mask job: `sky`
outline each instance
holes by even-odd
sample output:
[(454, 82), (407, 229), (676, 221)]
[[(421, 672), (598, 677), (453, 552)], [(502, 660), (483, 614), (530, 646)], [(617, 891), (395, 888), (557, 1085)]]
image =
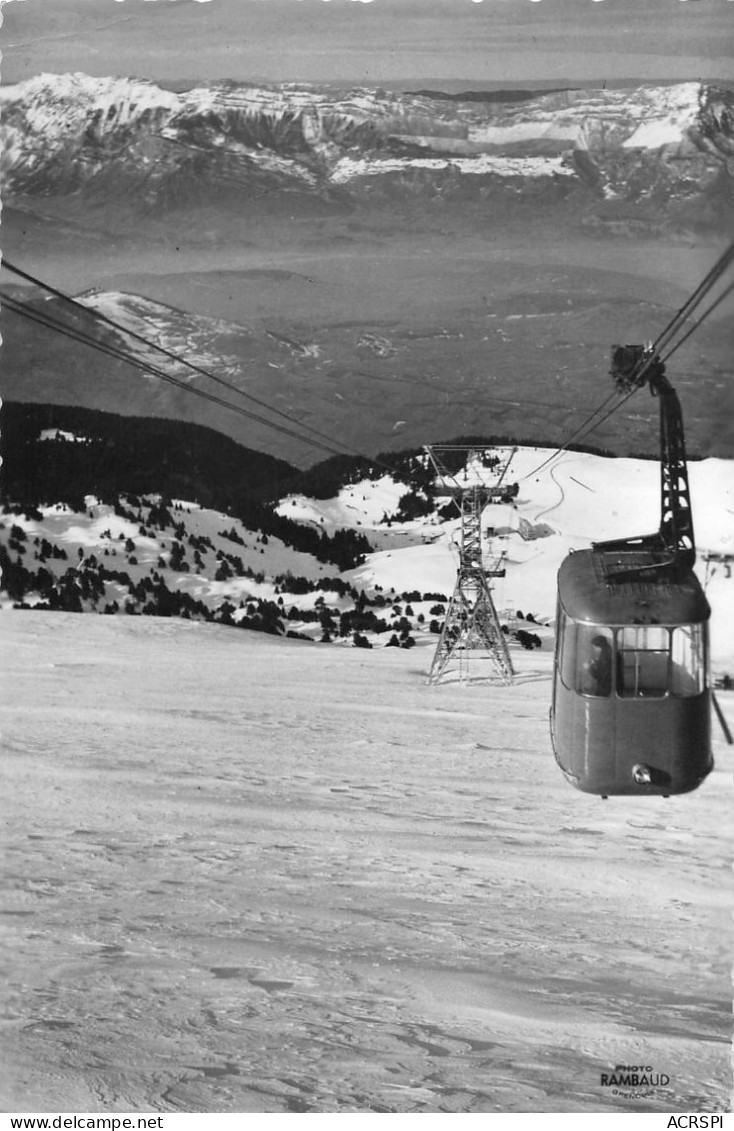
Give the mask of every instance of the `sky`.
[(341, 81), (369, 84), (436, 79), (500, 84), (519, 81), (591, 80), (602, 81), (734, 78), (734, 0), (2, 0), (2, 82), (13, 83), (41, 72), (81, 71), (95, 75), (130, 74), (166, 81), (217, 78), (280, 81)]

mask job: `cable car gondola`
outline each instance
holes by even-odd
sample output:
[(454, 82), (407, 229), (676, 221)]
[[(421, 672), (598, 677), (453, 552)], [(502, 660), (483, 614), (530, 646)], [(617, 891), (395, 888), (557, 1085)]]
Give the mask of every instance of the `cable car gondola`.
[(647, 383), (660, 404), (661, 482), (661, 525), (656, 534), (593, 544), (591, 549), (572, 553), (562, 562), (558, 575), (555, 664), (550, 737), (556, 759), (567, 780), (581, 791), (602, 795), (670, 795), (694, 791), (712, 769), (708, 639), (709, 605), (694, 569), (695, 551), (681, 408), (676, 394), (665, 375), (665, 367), (653, 347), (616, 346), (612, 355), (612, 375), (619, 391), (631, 392)]

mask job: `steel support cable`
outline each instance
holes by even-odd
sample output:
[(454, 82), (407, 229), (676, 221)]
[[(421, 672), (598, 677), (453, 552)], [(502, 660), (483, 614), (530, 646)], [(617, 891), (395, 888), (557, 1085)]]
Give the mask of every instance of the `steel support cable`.
[[(689, 330), (671, 349), (661, 360), (665, 363), (713, 311), (734, 289), (734, 281), (705, 312)], [(609, 417), (623, 406), (638, 390), (637, 386), (627, 392), (623, 398), (583, 433), (587, 435), (598, 427)], [(651, 361), (640, 369), (640, 376), (644, 373)], [(555, 453), (545, 462), (549, 462), (559, 453)], [(573, 438), (567, 442), (572, 442)]]
[(618, 403), (614, 405), (597, 421), (583, 434), (586, 435), (595, 430), (610, 417), (625, 405), (625, 404), (639, 389), (634, 388), (627, 392)]
[[(672, 319), (653, 343), (650, 356), (642, 365), (637, 375), (638, 380), (642, 378), (657, 356), (669, 343), (674, 336), (724, 273), (734, 261), (734, 243), (732, 243), (720, 257), (693, 293)], [(623, 406), (635, 390), (632, 390), (598, 420), (592, 424), (594, 413), (573, 433), (569, 439), (550, 456), (524, 477), (526, 479), (535, 474), (565, 451), (570, 443), (598, 428), (606, 419)], [(669, 351), (662, 360), (666, 361), (691, 335), (694, 331), (712, 312), (734, 288), (732, 283), (686, 333)], [(595, 412), (600, 412), (616, 394), (615, 390)]]
[(661, 359), (665, 363), (677, 351), (694, 332), (705, 320), (734, 290), (734, 282), (732, 282), (701, 316), (686, 333)]
[(624, 394), (617, 404), (613, 405), (602, 417), (587, 429), (584, 435), (588, 435), (601, 425), (610, 417), (624, 406), (628, 400), (638, 392), (638, 388), (636, 386)]
[(734, 261), (734, 243), (732, 243), (720, 257), (701, 282), (693, 293), (661, 333), (653, 344), (652, 350), (653, 354), (659, 354), (669, 343), (673, 336), (712, 288), (719, 279)]
[(376, 457), (369, 457), (360, 453), (341, 451), (265, 418), (204, 390), (191, 385), (117, 347), (102, 342), (83, 331), (70, 327), (51, 315), (27, 306), (9, 296), (5, 296), (0, 292), (1, 304), (10, 311), (77, 341), (89, 346), (177, 387), (263, 425), (268, 428), (320, 450), (331, 456), (356, 455), (397, 478), (399, 474), (396, 469)]
[[(651, 349), (649, 358), (644, 362), (637, 375), (638, 379), (643, 377), (648, 368), (655, 362), (660, 352), (670, 341), (728, 268), (734, 261), (734, 244), (731, 244), (708, 273), (684, 305), (654, 342)], [(733, 282), (668, 352), (661, 360), (665, 362), (669, 359), (734, 288)], [(614, 406), (599, 420), (586, 431), (586, 435), (598, 427), (610, 416), (625, 404), (641, 385), (636, 385)]]
[[(655, 359), (658, 353), (671, 339), (675, 332), (697, 307), (734, 260), (734, 244), (732, 244), (720, 258), (679, 313), (653, 344), (651, 356), (641, 369), (638, 376), (642, 376)], [(734, 289), (733, 281), (690, 328), (682, 338), (678, 340), (661, 360), (665, 363)], [(640, 386), (634, 386), (617, 404), (588, 430), (592, 431), (626, 403)]]
[(100, 342), (91, 336), (64, 325), (59, 321), (23, 305), (8, 297), (1, 295), (3, 308), (42, 326), (88, 346), (162, 380), (184, 391), (227, 409), (285, 435), (332, 455), (340, 456), (346, 454), (309, 437), (305, 436), (228, 401), (214, 394), (191, 385), (115, 347)]
[[(159, 352), (170, 359), (215, 382), (272, 413), (313, 433), (328, 444), (340, 444), (345, 451), (338, 451), (331, 447), (322, 449), (334, 455), (353, 455), (367, 460), (392, 475), (398, 476), (396, 469), (383, 461), (352, 449), (347, 445), (275, 408), (259, 398), (240, 389), (230, 382), (213, 374), (121, 324), (46, 283), (4, 259), (1, 265), (20, 277), (44, 290), (99, 322), (104, 323), (142, 344)], [(502, 398), (489, 398), (506, 403)], [(298, 436), (308, 443), (312, 443), (307, 438)], [(365, 376), (371, 376), (361, 371), (356, 371)], [(262, 419), (253, 415), (253, 419)], [(87, 344), (94, 344), (91, 339)], [(59, 328), (64, 324), (59, 323)]]
[(609, 413), (604, 416), (596, 423), (592, 423), (595, 417), (604, 410), (609, 403), (617, 394), (616, 389), (586, 418), (559, 448), (523, 477), (524, 481), (541, 470), (565, 451), (571, 443), (590, 432), (604, 420)]
[[(582, 434), (582, 438), (587, 436), (602, 424), (610, 417), (625, 405), (626, 402), (638, 391), (637, 386), (624, 394), (617, 404), (612, 405), (603, 416), (588, 427)], [(554, 456), (550, 458), (555, 458), (555, 454)]]
[[(2, 265), (13, 273), (73, 306), (94, 319), (108, 324), (121, 333), (151, 348), (250, 401), (328, 441), (326, 446), (283, 427), (175, 379), (161, 370), (135, 359), (121, 351), (102, 346), (94, 339), (72, 330), (48, 316), (41, 317), (40, 313), (22, 309), (21, 303), (14, 309), (10, 304), (13, 300), (5, 299), (6, 305), (16, 313), (107, 353), (184, 390), (239, 413), (277, 431), (335, 455), (349, 454), (362, 455), (349, 449), (345, 452), (336, 451), (330, 444), (340, 442), (278, 410), (227, 381), (190, 362), (45, 283), (5, 259)], [(720, 258), (693, 294), (657, 339), (653, 347), (653, 353), (664, 347), (687, 316), (692, 312), (734, 259), (734, 243)], [(529, 478), (555, 459), (575, 440), (598, 427), (630, 398), (631, 392), (593, 424), (594, 417), (603, 410), (615, 394), (613, 393), (585, 420), (559, 449), (524, 477)], [(665, 357), (670, 357), (733, 289), (730, 286)], [(394, 474), (394, 469), (376, 460), (380, 466)], [(641, 376), (647, 366), (643, 366)]]
[(154, 350), (249, 401), (319, 437), (330, 445), (340, 445), (347, 450), (338, 454), (360, 455), (337, 440), (302, 422), (238, 387), (232, 383), (191, 362), (109, 317), (87, 306), (83, 303), (46, 283), (4, 259), (1, 265), (12, 273), (39, 287), (99, 322), (106, 324), (129, 337)]
[(101, 343), (88, 335), (65, 326), (56, 320), (47, 318), (38, 312), (20, 306), (16, 309), (12, 299), (3, 298), (3, 306), (8, 310), (40, 325), (96, 349), (101, 352), (162, 380), (184, 391), (225, 408), (229, 409), (246, 418), (253, 420), (290, 437), (319, 448), (331, 455), (340, 455), (344, 454), (264, 418), (238, 405), (234, 405), (215, 394), (196, 388), (179, 379), (112, 346)]

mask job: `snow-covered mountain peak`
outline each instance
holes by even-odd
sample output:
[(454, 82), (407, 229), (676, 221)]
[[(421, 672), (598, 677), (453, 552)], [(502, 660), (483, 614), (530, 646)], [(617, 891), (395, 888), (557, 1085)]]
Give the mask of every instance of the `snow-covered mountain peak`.
[(76, 121), (84, 113), (108, 130), (144, 117), (152, 112), (175, 112), (179, 105), (179, 96), (160, 87), (151, 80), (128, 77), (96, 77), (76, 72), (64, 74), (42, 73), (15, 85), (0, 88), (0, 104), (6, 114), (18, 105), (22, 105), (29, 125), (39, 128), (45, 125), (56, 131), (62, 122)]
[(164, 206), (197, 193), (210, 197), (235, 182), (242, 191), (296, 190), (328, 199), (331, 191), (373, 195), (383, 184), (444, 198), (448, 186), (471, 177), (478, 190), (510, 180), (515, 191), (541, 178), (562, 200), (567, 198), (569, 177), (594, 198), (655, 196), (661, 201), (708, 190), (734, 146), (734, 95), (692, 82), (618, 90), (571, 90), (499, 100), (474, 94), (463, 99), (430, 92), (408, 94), (356, 86), (342, 89), (300, 84), (249, 84), (230, 81), (206, 82), (181, 93), (165, 90), (146, 79), (43, 74), (2, 91), (3, 123), (2, 141), (6, 194), (47, 195), (85, 190), (103, 193), (129, 185), (142, 189), (144, 202)]
[[(332, 117), (343, 117), (355, 124), (368, 120), (387, 124), (390, 131), (432, 136), (425, 126), (437, 125), (437, 134), (482, 140), (482, 126), (502, 126), (517, 131), (517, 141), (529, 136), (533, 122), (545, 137), (550, 121), (561, 123), (561, 136), (572, 136), (568, 126), (587, 127), (605, 121), (635, 127), (659, 120), (675, 121), (681, 130), (695, 122), (704, 89), (699, 83), (689, 82), (666, 86), (643, 86), (629, 90), (571, 90), (543, 95), (517, 103), (464, 101), (421, 94), (405, 94), (358, 86), (340, 91), (310, 84), (250, 84), (227, 81), (203, 83), (179, 94), (162, 88), (151, 80), (129, 77), (96, 77), (80, 73), (42, 74), (0, 90), (0, 101), (8, 112), (21, 107), (29, 125), (57, 126), (54, 116), (61, 112), (64, 119), (90, 115), (104, 133), (163, 112), (184, 119), (210, 111), (300, 116), (326, 121)], [(644, 145), (655, 146), (653, 136)], [(400, 121), (408, 129), (397, 131)]]

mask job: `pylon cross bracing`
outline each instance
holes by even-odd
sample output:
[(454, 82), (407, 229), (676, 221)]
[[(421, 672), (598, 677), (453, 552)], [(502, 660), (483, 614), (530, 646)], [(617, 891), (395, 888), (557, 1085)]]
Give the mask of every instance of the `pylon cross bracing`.
[[(481, 538), (481, 516), (490, 498), (502, 496), (508, 489), (500, 485), (508, 464), (508, 458), (493, 487), (479, 482), (460, 484), (443, 466), (440, 456), (441, 448), (426, 446), (426, 451), (433, 463), (438, 477), (437, 493), (454, 499), (460, 511), (461, 521), (460, 553), (456, 581), (428, 676), (429, 683), (437, 683), (451, 663), (458, 661), (461, 677), (465, 675), (471, 653), (482, 651), (492, 660), (496, 672), (505, 683), (513, 682), (514, 672), (505, 637), (502, 633), (489, 582), (490, 577), (504, 575), (504, 569), (483, 567)], [(454, 479), (452, 484), (446, 484), (446, 478)]]

